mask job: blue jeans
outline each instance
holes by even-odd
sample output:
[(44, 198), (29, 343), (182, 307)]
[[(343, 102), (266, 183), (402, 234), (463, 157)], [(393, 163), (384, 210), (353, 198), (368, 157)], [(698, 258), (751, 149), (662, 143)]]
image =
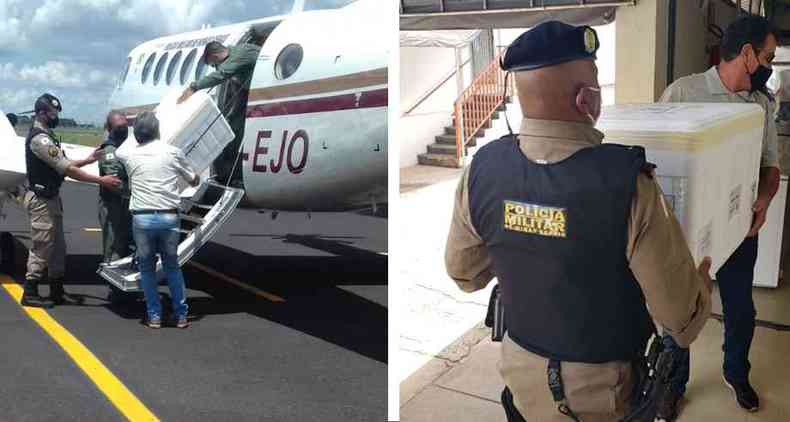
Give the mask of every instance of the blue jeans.
[[(723, 309), (724, 329), (724, 343), (722, 348), (724, 352), (723, 374), (727, 379), (736, 382), (748, 381), (748, 377), (751, 366), (748, 357), (754, 333), (756, 313), (753, 300), (752, 289), (758, 246), (758, 236), (744, 239), (739, 247), (716, 274)], [(663, 342), (676, 356), (677, 371), (672, 380), (672, 388), (679, 393), (684, 393), (689, 379), (690, 363), (689, 349), (680, 348), (670, 336), (664, 335)]]
[(158, 291), (158, 280), (156, 276), (156, 255), (160, 254), (162, 261), (162, 268), (166, 275), (173, 306), (173, 312), (176, 319), (186, 318), (188, 310), (185, 295), (185, 285), (184, 278), (178, 263), (177, 249), (180, 236), (179, 230), (180, 220), (178, 214), (156, 213), (158, 214), (143, 214), (133, 216), (133, 230), (137, 251), (138, 264), (141, 275), (141, 282), (146, 300), (147, 314), (149, 320), (161, 320), (162, 311)]

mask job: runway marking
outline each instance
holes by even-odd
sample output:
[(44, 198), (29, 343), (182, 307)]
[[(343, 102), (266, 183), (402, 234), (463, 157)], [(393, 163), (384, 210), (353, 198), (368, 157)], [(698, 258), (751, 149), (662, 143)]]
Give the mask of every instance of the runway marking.
[(226, 275), (204, 265), (193, 261), (191, 261), (187, 264), (212, 276), (220, 279), (243, 289), (251, 292), (270, 301), (278, 303), (287, 301), (283, 298), (274, 294), (270, 293)]
[(100, 228), (84, 228), (83, 230), (87, 232), (100, 232), (103, 230)]
[[(160, 421), (117, 377), (115, 377), (106, 366), (76, 338), (43, 309), (39, 308), (22, 307), (29, 317), (35, 321), (66, 353), (99, 389), (126, 418), (132, 421)], [(18, 304), (21, 300), (23, 289), (17, 282), (4, 274), (0, 274), (0, 282), (7, 292)]]

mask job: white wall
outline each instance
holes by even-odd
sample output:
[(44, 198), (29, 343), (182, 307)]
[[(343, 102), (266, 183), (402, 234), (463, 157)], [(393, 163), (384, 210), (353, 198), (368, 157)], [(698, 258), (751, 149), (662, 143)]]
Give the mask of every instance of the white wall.
[[(444, 133), (444, 127), (452, 124), (453, 103), (458, 96), (457, 77), (452, 77), (419, 106), (407, 115), (403, 114), (416, 103), (420, 96), (428, 91), (454, 70), (456, 65), (455, 50), (451, 48), (409, 47), (400, 47), (400, 71), (401, 77), (400, 88), (401, 100), (399, 109), (401, 114), (398, 125), (399, 162), (401, 167), (416, 165), (418, 154), (425, 153), (428, 145), (434, 142), (435, 136)], [(472, 68), (470, 63), (463, 68), (464, 81), (462, 81), (465, 87), (471, 82)], [(469, 59), (470, 52), (467, 48), (462, 51), (462, 59)]]

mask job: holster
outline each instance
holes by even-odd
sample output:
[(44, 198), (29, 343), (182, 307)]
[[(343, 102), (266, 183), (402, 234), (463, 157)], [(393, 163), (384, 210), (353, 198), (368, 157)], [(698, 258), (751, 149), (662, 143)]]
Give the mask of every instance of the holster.
[(632, 412), (619, 422), (653, 422), (657, 415), (657, 406), (669, 391), (670, 382), (675, 370), (674, 355), (664, 347), (660, 337), (656, 333), (644, 361), (637, 386), (637, 394), (632, 401)]
[(504, 307), (502, 306), (500, 289), (498, 284), (493, 287), (489, 301), (485, 322), (485, 326), (492, 328), (492, 341), (497, 342), (501, 342), (506, 331), (504, 315)]
[(45, 186), (36, 184), (29, 187), (29, 189), (35, 193), (39, 197), (46, 199), (53, 199), (59, 195), (59, 189), (51, 186)]

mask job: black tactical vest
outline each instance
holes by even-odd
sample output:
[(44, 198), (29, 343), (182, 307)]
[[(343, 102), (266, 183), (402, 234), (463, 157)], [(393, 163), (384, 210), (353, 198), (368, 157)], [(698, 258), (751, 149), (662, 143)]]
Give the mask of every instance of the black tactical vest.
[(60, 143), (58, 139), (49, 132), (43, 129), (33, 126), (30, 130), (25, 142), (27, 173), (29, 188), (41, 197), (50, 199), (57, 197), (65, 176), (61, 175), (53, 168), (34, 154), (31, 149), (31, 142), (34, 137), (41, 134), (47, 135), (56, 147), (60, 148)]
[(646, 345), (653, 328), (641, 290), (629, 268), (626, 256), (628, 221), (638, 173), (645, 165), (644, 148), (608, 144), (582, 149), (563, 161), (543, 165), (532, 162), (522, 154), (516, 138), (508, 136), (480, 148), (471, 165), (469, 179), (469, 205), (473, 225), (486, 244), (501, 287), (507, 329), (510, 337), (522, 347), (544, 357), (564, 361), (595, 363), (634, 359)]

